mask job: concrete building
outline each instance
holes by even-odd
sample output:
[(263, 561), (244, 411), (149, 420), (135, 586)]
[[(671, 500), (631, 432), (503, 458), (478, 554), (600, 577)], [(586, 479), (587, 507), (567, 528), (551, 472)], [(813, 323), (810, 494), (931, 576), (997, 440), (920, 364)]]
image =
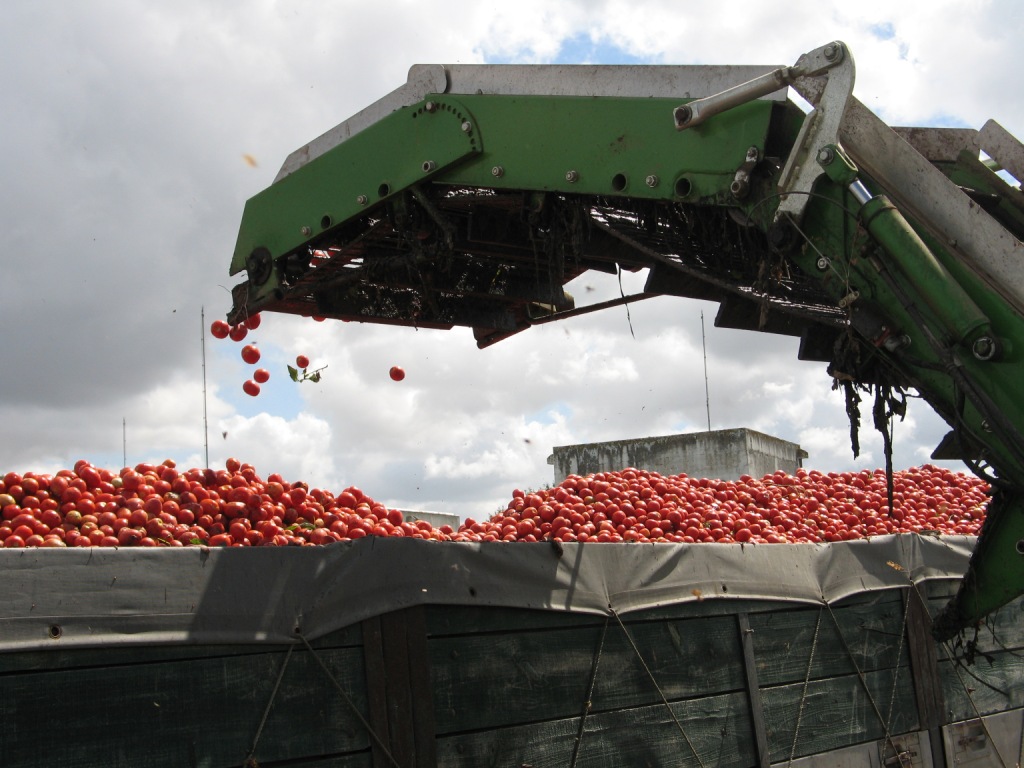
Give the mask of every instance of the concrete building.
[(749, 429), (733, 429), (554, 447), (548, 463), (554, 467), (554, 483), (558, 484), (570, 474), (584, 475), (604, 471), (618, 470), (629, 467), (671, 475), (684, 473), (692, 477), (703, 477), (727, 480), (736, 479), (745, 474), (758, 478), (779, 470), (793, 474), (808, 455), (799, 445)]

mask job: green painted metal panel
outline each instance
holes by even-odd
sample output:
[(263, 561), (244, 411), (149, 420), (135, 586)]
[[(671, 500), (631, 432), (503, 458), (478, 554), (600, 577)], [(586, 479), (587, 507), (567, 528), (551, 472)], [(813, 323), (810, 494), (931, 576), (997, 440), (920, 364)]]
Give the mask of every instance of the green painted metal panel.
[[(1019, 395), (1024, 359), (1024, 319), (1012, 305), (1002, 300), (981, 277), (914, 221), (908, 221), (918, 238), (913, 244), (888, 242), (890, 252), (900, 252), (895, 260), (851, 220), (858, 203), (836, 184), (819, 184), (802, 226), (810, 246), (794, 252), (793, 259), (809, 274), (818, 274), (825, 290), (838, 302), (846, 297), (859, 296), (851, 305), (853, 311), (868, 310), (892, 337), (906, 336), (906, 347), (887, 352), (880, 337), (874, 346), (862, 343), (860, 351), (885, 361), (904, 386), (915, 388), (951, 426), (958, 425), (969, 435), (999, 479), (1013, 488), (1024, 488), (1024, 458), (1020, 436), (1024, 429), (1024, 402)], [(1024, 557), (1020, 555), (1024, 534), (1024, 498), (1019, 491), (1004, 490), (999, 503), (992, 503), (963, 589), (940, 622), (939, 634), (948, 634), (975, 622), (1024, 592)], [(990, 361), (976, 358), (970, 344), (981, 331), (995, 336), (1002, 343), (1003, 353)], [(938, 269), (914, 268), (914, 258), (922, 245)], [(971, 397), (968, 388), (987, 406), (984, 412)], [(829, 265), (823, 270), (817, 264), (824, 257)], [(839, 367), (835, 370), (847, 376), (854, 373)]]
[(764, 152), (773, 105), (757, 101), (716, 117), (692, 131), (676, 132), (670, 115), (678, 100), (663, 99), (514, 97), (435, 95), (385, 118), (270, 186), (246, 203), (229, 273), (248, 269), (251, 277), (258, 270), (246, 260), (260, 251), (267, 278), (249, 283), (247, 301), (253, 303), (275, 294), (281, 284), (280, 272), (270, 268), (281, 256), (317, 242), (367, 213), (380, 216), (379, 206), (424, 182), (484, 188), (725, 203), (734, 202), (728, 188), (751, 146)]
[(717, 200), (734, 203), (728, 189), (750, 146), (764, 151), (772, 110), (771, 102), (752, 102), (725, 113), (692, 130), (676, 132), (672, 120), (672, 109), (680, 104), (678, 99), (648, 99), (564, 97), (509, 97), (480, 95), (461, 97), (475, 116), (486, 145), (484, 151), (470, 162), (460, 164), (437, 179), (446, 184), (488, 187), (497, 190), (524, 190), (646, 199)]
[(272, 259), (289, 252), (316, 236), (363, 212), (400, 191), (436, 175), (458, 160), (481, 151), (480, 133), (472, 129), (472, 116), (459, 101), (445, 97), (433, 100), (434, 108), (428, 111), (426, 102), (394, 113), (267, 188), (246, 203), (230, 269), (231, 275), (246, 268), (246, 260), (256, 248), (266, 248)]

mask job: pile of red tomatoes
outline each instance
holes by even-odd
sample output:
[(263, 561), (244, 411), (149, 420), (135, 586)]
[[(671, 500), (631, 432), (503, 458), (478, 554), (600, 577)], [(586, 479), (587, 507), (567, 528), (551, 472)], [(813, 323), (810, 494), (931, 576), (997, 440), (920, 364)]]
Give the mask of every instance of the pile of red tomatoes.
[(779, 472), (757, 479), (745, 475), (734, 481), (691, 478), (685, 475), (667, 476), (636, 469), (569, 477), (554, 488), (528, 493), (515, 490), (506, 511), (480, 524), (469, 520), (459, 533), (473, 532), (483, 540), (530, 541), (549, 539), (564, 541), (697, 543), (701, 542), (802, 543), (834, 542), (890, 534), (977, 535), (984, 517), (989, 485), (972, 476), (928, 465), (894, 473), (892, 507), (890, 511), (885, 473), (879, 470), (825, 474), (800, 470), (794, 476)]
[(514, 491), (506, 509), (484, 521), (467, 520), (457, 529), (409, 519), (352, 486), (336, 493), (285, 480), (277, 473), (262, 479), (251, 465), (229, 458), (224, 469), (178, 469), (173, 461), (127, 467), (115, 472), (83, 461), (53, 474), (9, 472), (0, 479), (0, 544), (6, 547), (321, 545), (371, 536), (400, 536), (441, 541), (719, 542), (730, 543), (832, 542), (887, 534), (912, 533), (976, 535), (984, 518), (988, 486), (974, 477), (930, 466), (895, 473), (892, 511), (888, 505), (885, 474), (879, 471), (838, 474), (800, 471), (794, 476), (780, 472), (757, 479), (746, 476), (730, 481), (670, 476), (634, 469), (569, 477), (555, 487), (531, 492)]

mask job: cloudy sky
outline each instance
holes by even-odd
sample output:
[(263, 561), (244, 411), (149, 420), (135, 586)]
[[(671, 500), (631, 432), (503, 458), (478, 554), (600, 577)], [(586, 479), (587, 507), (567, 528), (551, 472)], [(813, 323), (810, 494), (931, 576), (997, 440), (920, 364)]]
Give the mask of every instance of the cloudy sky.
[[(883, 466), (880, 443), (865, 427), (860, 460), (852, 459), (843, 403), (821, 364), (797, 362), (795, 340), (716, 329), (715, 305), (665, 298), (539, 327), (480, 352), (469, 330), (419, 331), (268, 316), (253, 335), (273, 376), (257, 399), (240, 390), (248, 370), (235, 343), (205, 338), (205, 391), (202, 329), (230, 308), (228, 267), (245, 200), (269, 185), (288, 153), (399, 86), (415, 63), (792, 64), (801, 53), (838, 38), (849, 44), (857, 63), (856, 95), (891, 124), (980, 126), (991, 117), (1024, 136), (1024, 100), (1019, 99), (1024, 7), (1014, 0), (753, 3), (632, 0), (361, 2), (143, 0), (5, 0), (0, 6), (0, 72), (4, 119), (0, 123), (0, 233), (5, 271), (0, 287), (0, 470), (53, 471), (83, 458), (110, 468), (167, 458), (197, 466), (223, 466), (229, 455), (253, 463), (262, 476), (275, 472), (337, 491), (354, 484), (387, 505), (484, 517), (504, 505), (513, 490), (552, 482), (551, 446), (707, 429), (701, 315), (703, 311), (712, 428), (749, 427), (799, 443), (810, 455), (807, 466), (827, 470)], [(898, 467), (923, 464), (946, 428), (919, 400), (895, 430)], [(325, 368), (320, 384), (293, 384), (284, 369), (300, 353)], [(618, 295), (618, 285), (586, 276), (568, 291), (597, 300)], [(392, 364), (408, 372), (401, 384), (387, 378)]]

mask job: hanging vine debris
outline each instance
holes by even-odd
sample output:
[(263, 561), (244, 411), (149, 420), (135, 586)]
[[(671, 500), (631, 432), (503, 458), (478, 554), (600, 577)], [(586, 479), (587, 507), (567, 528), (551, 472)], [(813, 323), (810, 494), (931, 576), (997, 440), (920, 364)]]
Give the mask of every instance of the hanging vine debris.
[(873, 410), (873, 421), (876, 429), (882, 435), (885, 460), (885, 470), (887, 485), (887, 496), (888, 510), (891, 518), (894, 513), (894, 493), (892, 453), (893, 449), (893, 416), (899, 416), (901, 422), (906, 417), (907, 395), (901, 387), (888, 384), (879, 384), (874, 387), (875, 393), (875, 400)]

